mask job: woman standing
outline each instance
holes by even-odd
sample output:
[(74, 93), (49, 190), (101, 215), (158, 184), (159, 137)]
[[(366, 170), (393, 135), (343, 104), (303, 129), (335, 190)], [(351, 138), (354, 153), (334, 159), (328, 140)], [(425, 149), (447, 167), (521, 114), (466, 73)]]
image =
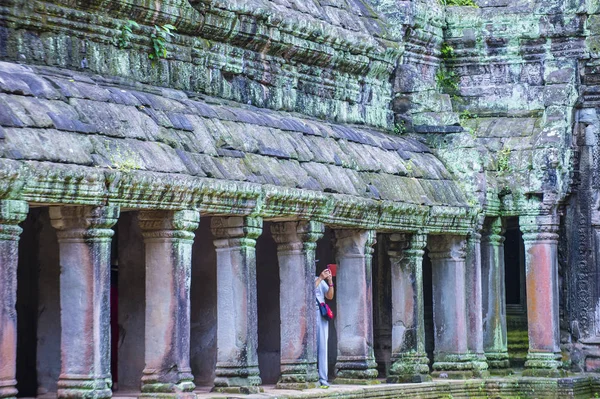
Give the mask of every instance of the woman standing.
[[(321, 316), (318, 303), (316, 307), (317, 317), (317, 346), (319, 381), (321, 388), (329, 388), (328, 377), (328, 354), (327, 349), (329, 326), (329, 321)], [(334, 296), (334, 291), (331, 271), (327, 268), (315, 279), (315, 296), (319, 304), (320, 303), (325, 303), (325, 298), (332, 300)]]

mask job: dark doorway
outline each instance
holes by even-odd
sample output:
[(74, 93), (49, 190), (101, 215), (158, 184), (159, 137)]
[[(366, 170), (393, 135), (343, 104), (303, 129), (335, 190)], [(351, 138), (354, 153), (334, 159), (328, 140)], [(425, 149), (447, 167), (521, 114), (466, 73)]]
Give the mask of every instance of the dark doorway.
[(279, 267), (277, 255), (277, 246), (271, 235), (270, 222), (264, 222), (262, 235), (257, 239), (256, 250), (256, 267), (258, 318), (258, 357), (261, 381), (265, 384), (275, 384), (278, 380), (280, 373), (280, 290)]
[(506, 230), (505, 235), (504, 250), (505, 266), (506, 310), (507, 314), (506, 318), (507, 324), (508, 345), (509, 355), (512, 367), (523, 367), (527, 355), (528, 345), (527, 315), (525, 281), (525, 262), (523, 238), (519, 226), (518, 217), (510, 217), (505, 219)]
[(59, 284), (60, 275), (58, 242), (55, 231), (50, 223), (49, 210), (45, 208), (31, 208), (26, 219), (22, 224), (23, 230), (19, 244), (19, 257), (17, 273), (17, 368), (16, 372), (18, 396), (33, 397), (56, 391), (56, 385), (60, 369), (60, 307)]
[(425, 248), (422, 267), (423, 273), (424, 316), (425, 334), (425, 347), (429, 362), (429, 366), (431, 371), (434, 359), (433, 355), (435, 346), (434, 321), (433, 316), (433, 294), (432, 271), (432, 264), (429, 258), (429, 252), (427, 248)]
[(387, 253), (388, 247), (388, 236), (383, 234), (377, 234), (377, 243), (374, 248), (372, 264), (373, 318), (374, 344), (374, 349), (379, 377), (383, 377), (387, 376), (391, 363), (392, 337), (392, 300), (391, 267), (389, 257)]
[[(334, 244), (335, 243), (333, 231), (329, 228), (325, 227), (324, 235), (321, 239), (317, 241), (316, 254), (316, 274), (320, 274), (328, 265), (337, 263)], [(328, 378), (331, 382), (335, 377), (335, 365), (337, 358), (337, 340), (336, 319), (334, 318), (333, 322), (329, 322), (328, 359)], [(337, 297), (334, 293), (334, 299), (326, 302), (332, 310), (334, 315), (337, 315)], [(337, 283), (335, 276), (333, 279), (334, 287)]]
[(33, 397), (37, 395), (37, 322), (39, 279), (39, 233), (41, 229), (41, 223), (39, 217), (41, 209), (31, 209), (26, 220), (20, 225), (23, 229), (19, 245), (19, 257), (17, 274), (17, 387), (19, 396)]

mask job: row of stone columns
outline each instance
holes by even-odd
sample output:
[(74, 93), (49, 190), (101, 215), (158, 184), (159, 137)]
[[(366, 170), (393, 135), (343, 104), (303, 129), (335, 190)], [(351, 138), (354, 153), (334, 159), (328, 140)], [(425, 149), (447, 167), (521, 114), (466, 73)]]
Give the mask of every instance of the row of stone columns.
[[(409, 234), (390, 234), (388, 252), (392, 269), (392, 364), (388, 382), (416, 382), (429, 380), (428, 358), (425, 352), (422, 268), (424, 249), (428, 246), (433, 272), (433, 303), (435, 338), (433, 373), (464, 377), (486, 375), (488, 364), (495, 369), (508, 367), (505, 314), (502, 223), (496, 218), (485, 225), (482, 238), (479, 233), (468, 236)], [(61, 371), (58, 383), (58, 397), (111, 397), (110, 353), (110, 243), (119, 210), (116, 206), (50, 207), (51, 223), (57, 230), (60, 249)], [(189, 362), (190, 344), (190, 291), (192, 242), (200, 219), (197, 210), (140, 212), (139, 219), (146, 250), (145, 366), (141, 380), (142, 396), (192, 397), (195, 388)], [(258, 339), (255, 244), (262, 231), (261, 217), (213, 217), (211, 226), (217, 257), (217, 355), (215, 391), (257, 393), (260, 385), (257, 350)], [(277, 244), (280, 270), (281, 344), (281, 374), (278, 387), (309, 388), (317, 382), (314, 288), (316, 242), (323, 234), (324, 224), (312, 221), (273, 222), (271, 232)], [(336, 230), (337, 292), (338, 351), (335, 381), (343, 383), (370, 383), (377, 377), (373, 345), (371, 259), (376, 232), (369, 230)], [(559, 375), (557, 255), (557, 217), (521, 217), (526, 252), (530, 350), (526, 365), (530, 375)], [(0, 398), (16, 396), (16, 318), (15, 309), (18, 238), (21, 231), (18, 225), (28, 213), (26, 202), (0, 200)]]

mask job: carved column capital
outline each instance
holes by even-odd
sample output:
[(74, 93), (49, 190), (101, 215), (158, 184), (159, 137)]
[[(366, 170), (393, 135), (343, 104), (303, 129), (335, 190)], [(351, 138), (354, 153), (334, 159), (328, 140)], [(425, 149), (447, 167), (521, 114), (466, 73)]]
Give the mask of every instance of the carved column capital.
[(502, 218), (498, 217), (491, 220), (484, 226), (482, 242), (487, 244), (494, 245), (498, 246), (503, 244), (505, 240), (504, 234), (506, 229), (505, 228)]
[(373, 251), (373, 246), (376, 242), (376, 231), (372, 230), (344, 229), (335, 230), (335, 246), (338, 253), (343, 253), (346, 257), (371, 255)]
[(482, 237), (480, 230), (476, 231), (474, 231), (470, 232), (467, 236), (467, 242), (475, 244), (475, 245), (481, 243)]
[[(223, 240), (239, 239), (243, 240), (244, 245), (255, 246), (256, 239), (261, 235), (263, 226), (263, 221), (261, 217), (237, 216), (233, 217), (213, 217), (211, 220), (211, 231), (215, 239), (215, 245), (219, 247), (218, 241)], [(224, 244), (227, 246), (231, 246), (231, 244)]]
[(519, 222), (520, 228), (523, 234), (523, 239), (526, 244), (540, 242), (544, 242), (557, 243), (559, 238), (558, 232), (559, 230), (559, 215), (545, 215), (543, 216), (523, 216), (519, 217)]
[(435, 235), (429, 237), (428, 241), (429, 255), (430, 259), (464, 260), (466, 256), (467, 241), (465, 236), (447, 235)]
[(316, 248), (316, 242), (323, 236), (324, 230), (324, 224), (320, 222), (308, 221), (289, 221), (287, 222), (283, 222), (273, 223), (271, 226), (271, 233), (274, 240), (278, 245), (280, 251), (292, 250), (311, 249)]
[(17, 241), (22, 231), (23, 230), (17, 225), (26, 218), (29, 208), (28, 203), (24, 201), (12, 200), (0, 200), (0, 240), (8, 240)]
[(50, 207), (50, 212), (51, 224), (57, 231), (58, 240), (69, 239), (80, 239), (93, 238), (110, 240), (114, 233), (111, 228), (117, 221), (120, 214), (120, 208), (117, 206), (56, 206)]
[(193, 240), (195, 235), (194, 232), (198, 227), (200, 219), (199, 211), (193, 210), (165, 211), (141, 211), (139, 214), (139, 223), (144, 239), (163, 238), (173, 238), (189, 240)]
[(408, 233), (395, 233), (389, 235), (388, 255), (392, 258), (401, 258), (405, 256), (416, 257), (422, 257), (427, 244), (427, 234), (419, 233), (410, 234)]

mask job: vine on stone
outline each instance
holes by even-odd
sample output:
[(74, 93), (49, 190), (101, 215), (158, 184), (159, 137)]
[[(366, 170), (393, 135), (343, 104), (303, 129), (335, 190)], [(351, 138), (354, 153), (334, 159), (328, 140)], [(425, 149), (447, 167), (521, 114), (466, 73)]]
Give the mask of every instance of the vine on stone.
[(161, 26), (155, 25), (155, 29), (151, 36), (152, 46), (152, 52), (148, 54), (148, 58), (154, 61), (163, 58), (167, 58), (168, 54), (166, 44), (168, 42), (169, 38), (174, 36), (172, 32), (177, 30), (176, 27), (170, 24), (166, 24)]
[(478, 7), (478, 5), (473, 1), (475, 0), (439, 0), (440, 4), (444, 6), (461, 6)]
[(121, 49), (124, 49), (129, 47), (131, 43), (131, 40), (133, 36), (133, 29), (139, 29), (140, 27), (138, 23), (132, 20), (128, 20), (121, 25), (119, 29), (120, 33), (118, 37), (113, 40), (114, 44)]

